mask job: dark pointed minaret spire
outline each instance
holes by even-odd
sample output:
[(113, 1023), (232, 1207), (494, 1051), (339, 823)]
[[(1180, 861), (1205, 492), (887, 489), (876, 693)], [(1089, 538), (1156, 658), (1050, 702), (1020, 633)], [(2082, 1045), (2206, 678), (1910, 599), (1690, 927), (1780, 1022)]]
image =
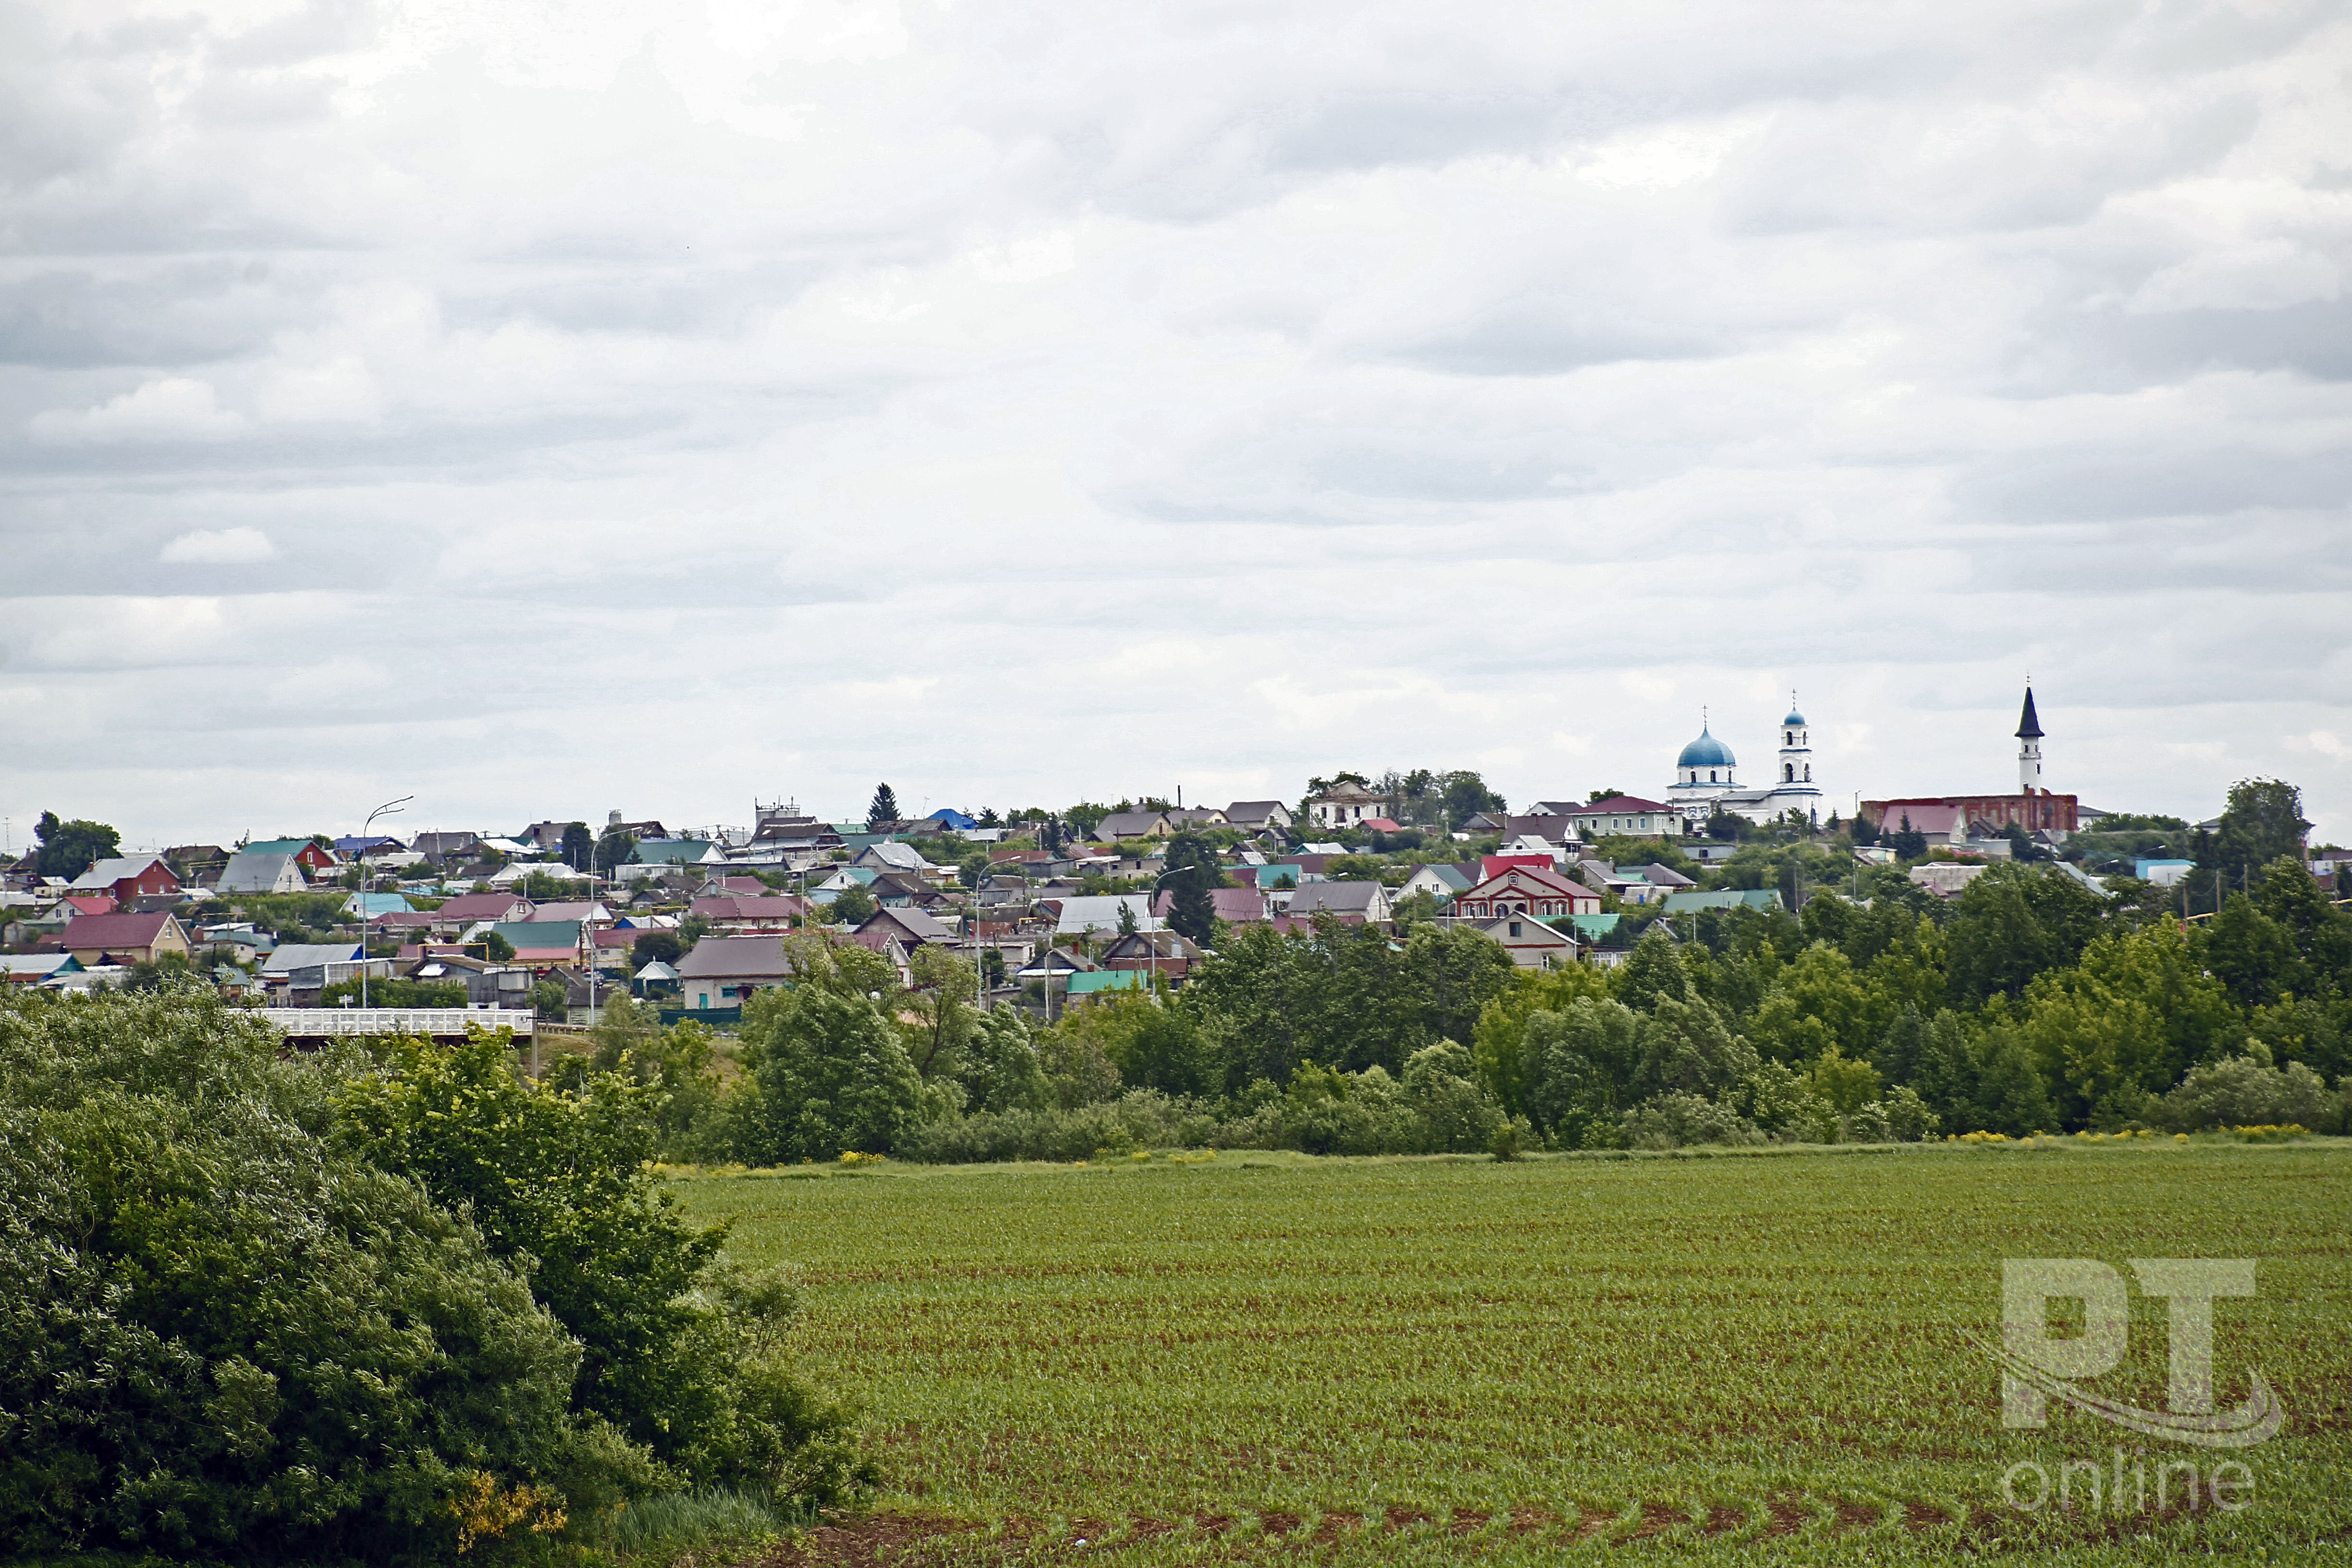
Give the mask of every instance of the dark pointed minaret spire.
[(2029, 677), (2018, 735), (2021, 742), (2019, 759), (2021, 793), (2031, 795), (2042, 790), (2042, 761), (2041, 744), (2043, 731), (2039, 722)]

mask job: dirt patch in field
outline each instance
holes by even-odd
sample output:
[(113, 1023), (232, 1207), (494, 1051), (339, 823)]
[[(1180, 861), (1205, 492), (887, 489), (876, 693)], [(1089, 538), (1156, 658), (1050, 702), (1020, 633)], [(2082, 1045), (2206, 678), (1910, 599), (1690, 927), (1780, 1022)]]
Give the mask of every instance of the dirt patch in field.
[(889, 1514), (828, 1523), (800, 1532), (786, 1545), (760, 1564), (757, 1568), (873, 1568), (906, 1561), (923, 1542), (967, 1532), (973, 1527), (960, 1521)]
[(1838, 1499), (1834, 1503), (1838, 1528), (1842, 1530), (1869, 1529), (1880, 1522), (1881, 1515), (1879, 1511), (1864, 1504), (1846, 1499)]
[(1738, 1528), (1747, 1521), (1743, 1510), (1726, 1505), (1716, 1505), (1710, 1509), (1701, 1531), (1702, 1535), (1714, 1536), (1727, 1533)]
[(1639, 1524), (1621, 1539), (1626, 1542), (1647, 1540), (1663, 1534), (1678, 1524), (1687, 1521), (1687, 1515), (1676, 1505), (1656, 1500), (1646, 1500), (1641, 1505), (1642, 1516)]

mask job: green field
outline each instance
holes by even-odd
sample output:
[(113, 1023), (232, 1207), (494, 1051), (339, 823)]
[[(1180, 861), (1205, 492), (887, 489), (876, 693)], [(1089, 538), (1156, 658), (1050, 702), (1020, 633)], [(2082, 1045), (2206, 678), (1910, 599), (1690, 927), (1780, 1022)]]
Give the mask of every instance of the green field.
[[(1313, 1555), (1331, 1562), (1546, 1562), (1634, 1547), (1708, 1557), (1945, 1559), (1959, 1549), (2131, 1559), (2212, 1551), (2341, 1558), (2352, 1522), (2352, 1143), (2062, 1146), (1599, 1159), (1318, 1161), (1279, 1154), (1097, 1162), (1082, 1167), (907, 1168), (690, 1177), (673, 1184), (696, 1218), (731, 1220), (737, 1256), (805, 1269), (805, 1351), (827, 1378), (862, 1400), (891, 1476), (885, 1534), (926, 1559), (1024, 1559), (1112, 1549), (1130, 1563)], [(2224, 1405), (2243, 1396), (2250, 1364), (2271, 1379), (2290, 1415), (2277, 1438), (2231, 1456), (2138, 1438), (2059, 1405), (2041, 1432), (2001, 1428), (1998, 1373), (1969, 1335), (1997, 1339), (2002, 1258), (2254, 1257), (2260, 1295), (2216, 1306), (2215, 1368)], [(2157, 1458), (2245, 1461), (2256, 1486), (2243, 1511), (2182, 1513), (2013, 1511), (1997, 1489), (2009, 1465), (2112, 1456), (2116, 1441)], [(2167, 1402), (2165, 1303), (2133, 1295), (2129, 1353), (2096, 1392), (2158, 1409)]]

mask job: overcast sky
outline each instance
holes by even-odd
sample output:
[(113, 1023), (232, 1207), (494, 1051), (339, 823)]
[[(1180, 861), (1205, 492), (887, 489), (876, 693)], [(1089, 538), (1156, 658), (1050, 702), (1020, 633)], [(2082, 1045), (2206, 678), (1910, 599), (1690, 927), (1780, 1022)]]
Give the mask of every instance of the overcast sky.
[(1811, 720), (1828, 798), (2013, 788), (2020, 689), (2036, 683), (2052, 785), (2101, 807), (2210, 815), (2237, 777), (2289, 777), (2326, 834), (2352, 838), (2352, 24), (2336, 3), (1858, 5), (939, 4), (939, 0), (399, 0), (201, 5), (68, 0), (0, 7), (0, 799), (16, 847), (42, 808), (115, 822), (133, 846), (355, 826), (377, 800), (415, 793), (404, 826), (510, 830), (540, 817), (747, 823), (755, 795), (854, 816), (881, 778), (911, 807), (1053, 805), (1182, 787), (1188, 803), (1298, 795), (1310, 773), (1475, 766), (1515, 803), (1615, 786), (1656, 796), (1704, 708), (1759, 784), (1791, 689)]

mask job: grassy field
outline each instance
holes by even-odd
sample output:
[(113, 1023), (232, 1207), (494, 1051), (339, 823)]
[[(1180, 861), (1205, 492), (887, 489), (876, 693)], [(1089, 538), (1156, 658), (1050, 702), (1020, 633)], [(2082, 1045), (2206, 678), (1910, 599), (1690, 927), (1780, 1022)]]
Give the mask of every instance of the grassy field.
[[(696, 1218), (730, 1220), (738, 1257), (804, 1268), (810, 1362), (863, 1401), (893, 1479), (878, 1536), (929, 1560), (1028, 1560), (1113, 1550), (1123, 1561), (1542, 1562), (1641, 1549), (1704, 1558), (1943, 1560), (1960, 1549), (2124, 1562), (2191, 1552), (2344, 1558), (2352, 1518), (2352, 1143), (2079, 1145), (1593, 1158), (1319, 1161), (1277, 1154), (1097, 1162), (1082, 1167), (885, 1168), (681, 1178), (674, 1186)], [(2225, 1456), (2140, 1438), (2061, 1406), (2041, 1432), (2002, 1429), (1997, 1372), (1971, 1335), (1997, 1340), (2002, 1258), (2256, 1258), (2259, 1296), (2218, 1304), (2215, 1369), (2225, 1406), (2259, 1366), (2286, 1405), (2285, 1429), (2261, 1447)], [(2256, 1478), (2251, 1507), (2182, 1512), (2012, 1510), (1999, 1491), (2008, 1466), (2091, 1458), (2111, 1471), (2118, 1441), (2131, 1462), (2242, 1460)], [(2156, 1409), (2167, 1403), (2166, 1304), (2133, 1295), (2129, 1353), (2095, 1391)]]

